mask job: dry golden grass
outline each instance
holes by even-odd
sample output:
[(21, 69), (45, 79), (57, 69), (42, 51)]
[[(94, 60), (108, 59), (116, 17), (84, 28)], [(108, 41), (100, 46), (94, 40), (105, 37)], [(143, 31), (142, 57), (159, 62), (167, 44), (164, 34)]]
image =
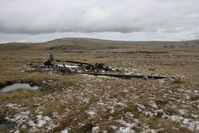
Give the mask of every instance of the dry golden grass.
[[(63, 40), (58, 40), (42, 44), (18, 44), (0, 45), (0, 87), (16, 82), (31, 82), (41, 87), (39, 91), (18, 90), (6, 93), (0, 93), (0, 124), (4, 121), (6, 116), (12, 116), (21, 112), (11, 109), (5, 105), (11, 103), (21, 105), (23, 111), (30, 111), (30, 118), (36, 121), (37, 114), (41, 114), (37, 110), (42, 111), (42, 116), (49, 116), (57, 126), (50, 132), (59, 132), (67, 127), (71, 133), (78, 133), (91, 132), (93, 127), (99, 126), (101, 131), (114, 132), (116, 131), (109, 126), (113, 125), (119, 127), (124, 126), (117, 122), (122, 118), (129, 123), (136, 123), (135, 119), (141, 121), (132, 129), (138, 132), (143, 131), (143, 124), (149, 125), (149, 129), (164, 129), (158, 132), (181, 133), (194, 132), (186, 128), (181, 127), (181, 123), (171, 121), (171, 120), (161, 118), (162, 114), (150, 117), (138, 111), (138, 104), (144, 105), (147, 111), (153, 112), (156, 110), (151, 106), (150, 101), (154, 101), (157, 105), (158, 109), (162, 109), (169, 115), (179, 115), (179, 109), (186, 109), (188, 113), (185, 117), (193, 119), (197, 121), (199, 118), (192, 118), (190, 114), (199, 115), (197, 104), (198, 96), (197, 91), (199, 91), (198, 84), (199, 75), (198, 71), (199, 61), (199, 44), (183, 44), (171, 42), (119, 42), (89, 39), (65, 39)], [(165, 75), (175, 77), (175, 80), (168, 79), (163, 81), (154, 80), (131, 79), (127, 80), (114, 78), (98, 77), (84, 75), (62, 74), (46, 74), (31, 70), (26, 64), (31, 63), (36, 64), (48, 58), (50, 53), (53, 53), (56, 59), (80, 61), (91, 63), (104, 63), (111, 66), (122, 69), (126, 69), (144, 74)], [(92, 117), (87, 113), (88, 110), (93, 111), (97, 114)], [(131, 118), (124, 115), (129, 112), (135, 115)], [(26, 132), (30, 129), (24, 129), (19, 127), (20, 132)], [(46, 84), (42, 81), (50, 81), (54, 82), (50, 84)], [(54, 117), (56, 112), (60, 118)], [(40, 128), (39, 132), (46, 132)], [(191, 98), (186, 100), (187, 95)], [(179, 102), (181, 100), (186, 103)], [(103, 103), (101, 106), (99, 103)]]

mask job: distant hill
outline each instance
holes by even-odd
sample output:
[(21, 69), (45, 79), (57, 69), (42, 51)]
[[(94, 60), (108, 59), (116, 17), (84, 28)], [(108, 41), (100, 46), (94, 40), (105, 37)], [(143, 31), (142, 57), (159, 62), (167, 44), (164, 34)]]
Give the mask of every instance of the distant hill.
[(70, 44), (68, 43), (73, 44), (86, 44), (84, 43), (89, 44), (99, 44), (106, 43), (111, 44), (109, 43), (122, 44), (120, 43), (129, 44), (152, 44), (150, 43), (157, 44), (175, 44), (173, 43), (177, 44), (182, 43), (182, 44), (186, 43), (190, 43), (199, 44), (199, 39), (195, 40), (181, 41), (130, 41), (108, 40), (103, 39), (89, 38), (58, 38), (60, 39), (56, 39), (49, 41), (41, 43), (24, 42), (18, 42), (2, 43), (3, 44), (8, 44), (6, 45), (13, 44), (11, 45), (19, 44), (23, 45), (24, 44), (57, 44), (55, 43), (64, 44), (62, 43), (67, 44), (65, 43)]

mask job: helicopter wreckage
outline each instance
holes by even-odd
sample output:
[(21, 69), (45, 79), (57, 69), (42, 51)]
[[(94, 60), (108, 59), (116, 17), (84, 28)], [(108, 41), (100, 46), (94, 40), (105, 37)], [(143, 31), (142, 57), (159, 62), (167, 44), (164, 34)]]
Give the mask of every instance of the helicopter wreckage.
[(54, 59), (53, 55), (51, 54), (49, 58), (49, 59), (46, 60), (38, 65), (34, 66), (36, 69), (37, 70), (41, 72), (60, 72), (64, 74), (66, 73), (77, 74), (84, 74), (98, 76), (106, 76), (119, 78), (126, 79), (136, 78), (147, 79), (158, 79), (173, 78), (171, 77), (165, 76), (147, 75), (143, 75), (141, 74), (128, 71), (122, 70), (108, 66), (102, 63), (98, 63), (92, 64), (83, 62), (75, 61), (71, 61), (67, 60), (63, 61), (62, 60)]

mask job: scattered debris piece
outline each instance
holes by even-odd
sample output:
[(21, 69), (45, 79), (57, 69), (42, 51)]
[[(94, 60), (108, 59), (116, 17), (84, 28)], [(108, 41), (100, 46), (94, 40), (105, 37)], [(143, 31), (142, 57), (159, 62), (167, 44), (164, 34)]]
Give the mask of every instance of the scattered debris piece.
[(54, 55), (50, 54), (50, 58), (43, 62), (43, 64), (47, 67), (53, 67), (55, 65), (55, 61), (53, 56)]

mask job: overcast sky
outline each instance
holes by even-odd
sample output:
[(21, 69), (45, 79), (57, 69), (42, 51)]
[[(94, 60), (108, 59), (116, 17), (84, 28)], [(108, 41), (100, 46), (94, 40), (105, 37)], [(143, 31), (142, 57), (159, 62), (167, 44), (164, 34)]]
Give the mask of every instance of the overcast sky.
[(0, 0), (0, 42), (21, 41), (34, 41), (32, 42), (51, 40), (55, 38), (66, 37), (92, 37), (117, 40), (184, 40), (199, 39), (199, 0)]

